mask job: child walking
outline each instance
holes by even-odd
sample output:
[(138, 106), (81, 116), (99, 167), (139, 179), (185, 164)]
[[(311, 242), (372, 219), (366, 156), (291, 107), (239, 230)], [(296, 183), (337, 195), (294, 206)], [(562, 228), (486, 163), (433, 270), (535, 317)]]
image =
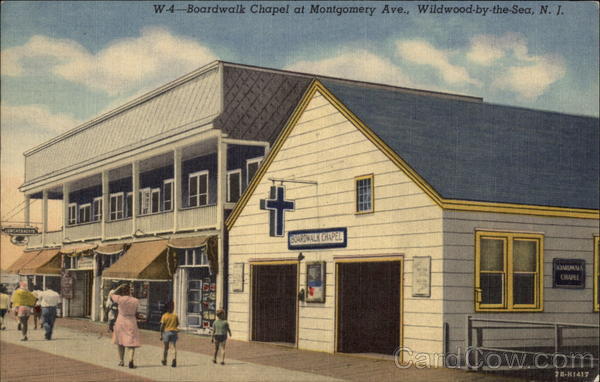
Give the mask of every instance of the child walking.
[(178, 326), (179, 324), (178, 317), (174, 312), (174, 303), (171, 301), (166, 304), (167, 312), (163, 314), (160, 321), (161, 325), (160, 327), (161, 339), (163, 342), (164, 347), (163, 354), (162, 365), (167, 365), (167, 357), (170, 344), (172, 344), (173, 350), (173, 357), (171, 366), (176, 368), (176, 359), (177, 353), (176, 348), (176, 344), (178, 337)]
[(211, 342), (214, 342), (215, 346), (215, 351), (213, 361), (213, 363), (217, 363), (217, 355), (220, 348), (222, 357), (221, 361), (221, 365), (225, 364), (224, 360), (225, 356), (225, 348), (227, 337), (227, 335), (231, 336), (231, 331), (229, 327), (228, 321), (225, 320), (225, 314), (224, 310), (220, 309), (216, 312), (217, 318), (213, 324), (213, 332)]

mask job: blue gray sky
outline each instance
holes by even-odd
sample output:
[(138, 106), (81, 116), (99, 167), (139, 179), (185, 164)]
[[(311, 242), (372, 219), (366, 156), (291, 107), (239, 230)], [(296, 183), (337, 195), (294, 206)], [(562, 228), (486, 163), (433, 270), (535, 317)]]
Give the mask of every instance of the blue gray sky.
[[(22, 152), (132, 98), (217, 59), (247, 64), (309, 72), (396, 85), (481, 96), (488, 102), (598, 117), (599, 20), (597, 2), (514, 2), (526, 12), (529, 7), (533, 13), (492, 13), (494, 4), (513, 10), (511, 2), (410, 2), (392, 1), (354, 2), (318, 1), (313, 2), (201, 1), (164, 2), (159, 0), (133, 2), (5, 1), (1, 3), (1, 87), (2, 201), (5, 211), (22, 199), (15, 190), (22, 180)], [(154, 6), (160, 4), (180, 8), (242, 5), (246, 14), (225, 14), (177, 12), (157, 14)], [(324, 7), (373, 7), (373, 15), (363, 14), (310, 13), (311, 6)], [(252, 4), (268, 7), (289, 5), (290, 14), (275, 15), (251, 13)], [(438, 7), (462, 9), (463, 13), (423, 13), (424, 6)], [(402, 14), (382, 14), (385, 5), (404, 8)], [(487, 15), (475, 13), (478, 8), (487, 8)], [(548, 14), (541, 14), (542, 5), (547, 5)], [(293, 12), (303, 6), (304, 13)]]

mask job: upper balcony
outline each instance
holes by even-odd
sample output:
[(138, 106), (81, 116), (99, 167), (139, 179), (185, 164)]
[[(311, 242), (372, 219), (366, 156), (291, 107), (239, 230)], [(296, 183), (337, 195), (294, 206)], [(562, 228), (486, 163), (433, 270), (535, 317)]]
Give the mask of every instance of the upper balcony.
[(49, 247), (74, 242), (115, 240), (131, 237), (139, 230), (147, 234), (161, 234), (214, 228), (218, 228), (223, 208), (230, 208), (240, 197), (260, 165), (267, 149), (267, 144), (235, 142), (211, 134), (191, 144), (176, 146), (168, 151), (144, 158), (135, 157), (127, 164), (78, 179), (67, 179), (62, 185), (27, 195), (28, 205), (31, 199), (42, 198), (42, 209), (49, 198), (62, 200), (64, 214), (63, 219), (63, 229), (58, 232), (46, 232), (30, 238), (29, 248)]

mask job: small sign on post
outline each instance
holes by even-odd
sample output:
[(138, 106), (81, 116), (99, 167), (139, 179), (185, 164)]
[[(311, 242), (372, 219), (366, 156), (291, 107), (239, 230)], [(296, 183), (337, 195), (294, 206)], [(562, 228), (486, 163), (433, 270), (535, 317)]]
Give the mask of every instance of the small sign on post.
[(553, 287), (558, 288), (581, 289), (585, 288), (585, 260), (581, 259), (567, 259), (553, 258)]

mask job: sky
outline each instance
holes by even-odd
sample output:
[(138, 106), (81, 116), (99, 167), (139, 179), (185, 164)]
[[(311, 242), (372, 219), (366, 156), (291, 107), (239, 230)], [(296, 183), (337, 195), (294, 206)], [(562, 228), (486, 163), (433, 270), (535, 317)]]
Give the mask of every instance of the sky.
[[(1, 2), (0, 73), (1, 105), (0, 152), (0, 210), (2, 221), (23, 221), (20, 204), (24, 198), (17, 188), (23, 181), (23, 152), (131, 99), (217, 59), (246, 64), (314, 73), (414, 88), (480, 96), (485, 102), (597, 117), (599, 113), (599, 16), (597, 2), (514, 2), (483, 2), (322, 1), (306, 2), (230, 1), (195, 1), (165, 2), (156, 0), (131, 2), (7, 1)], [(2, 235), (0, 267), (7, 267), (23, 249), (9, 245), (7, 235)], [(60, 207), (51, 205), (51, 229), (60, 227)], [(216, 6), (243, 9), (245, 13), (214, 13)], [(32, 206), (32, 221), (40, 221), (40, 202)], [(362, 8), (360, 13), (347, 13), (348, 7)], [(155, 9), (165, 4), (162, 14)]]

